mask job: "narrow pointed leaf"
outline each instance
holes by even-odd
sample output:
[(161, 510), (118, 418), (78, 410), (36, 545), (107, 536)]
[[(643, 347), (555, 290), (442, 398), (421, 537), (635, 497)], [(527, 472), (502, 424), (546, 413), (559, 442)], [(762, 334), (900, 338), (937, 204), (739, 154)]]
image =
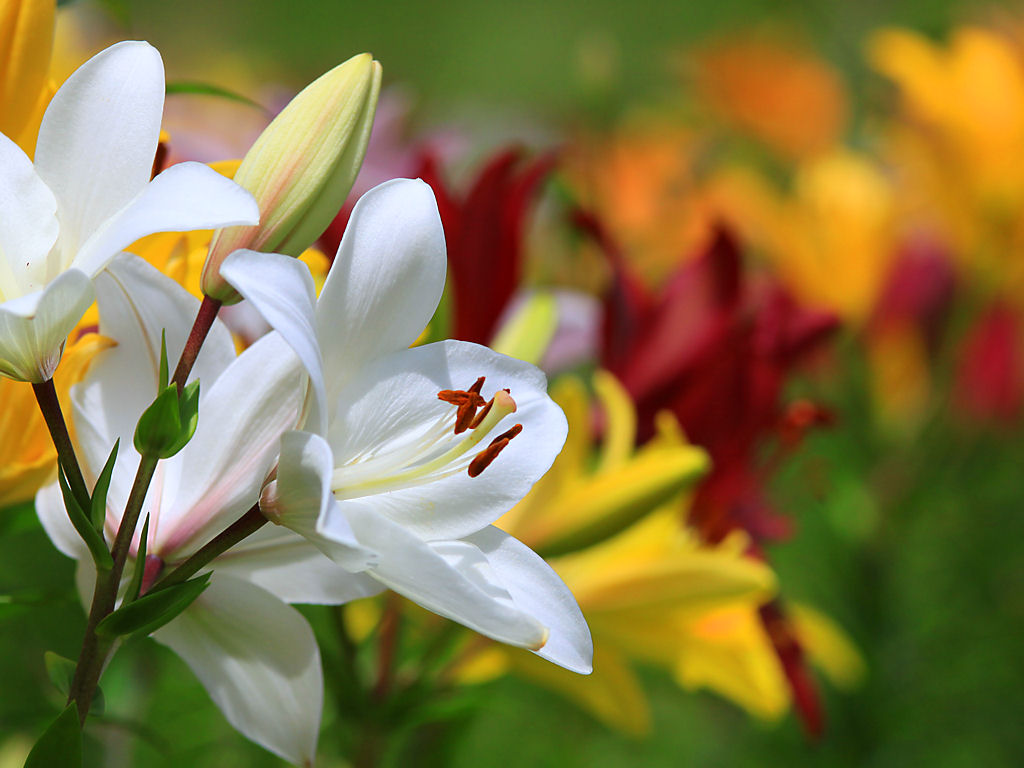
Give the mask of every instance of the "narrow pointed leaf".
[(196, 430), (198, 423), (199, 397), (200, 391), (200, 382), (197, 380), (186, 386), (182, 392), (179, 403), (179, 416), (181, 427), (179, 442), (175, 444), (173, 454), (179, 452), (191, 440)]
[(180, 614), (201, 594), (208, 585), (211, 574), (207, 573), (192, 580), (150, 593), (127, 605), (123, 605), (100, 622), (96, 632), (103, 637), (112, 637), (135, 634), (140, 635), (148, 634), (163, 626)]
[(82, 765), (82, 741), (76, 704), (71, 702), (47, 729), (33, 747), (25, 763), (25, 768), (52, 768), (56, 766), (71, 768)]
[(76, 500), (70, 488), (62, 467), (57, 474), (69, 519), (89, 549), (97, 568), (102, 571), (109, 570), (113, 567), (113, 561), (105, 541), (102, 536), (93, 526), (91, 521)]
[(140, 537), (140, 541), (136, 558), (136, 565), (126, 593), (125, 604), (137, 601), (140, 593), (146, 565), (146, 556), (150, 518), (150, 514), (147, 514)]
[(161, 331), (161, 355), (159, 367), (159, 389), (162, 390), (167, 387), (169, 380), (169, 369), (166, 342), (166, 329)]
[[(46, 651), (44, 655), (44, 662), (47, 670), (48, 676), (53, 684), (62, 695), (67, 696), (76, 670), (76, 663), (51, 651)], [(89, 713), (96, 715), (102, 715), (105, 705), (105, 700), (101, 689), (96, 687)]]
[(209, 83), (194, 81), (172, 81), (166, 83), (166, 93), (170, 95), (175, 94), (212, 96), (248, 105), (267, 113), (266, 108), (254, 100), (240, 93)]
[(93, 527), (98, 533), (102, 533), (106, 514), (106, 500), (119, 447), (119, 439), (115, 443), (94, 487), (91, 502), (91, 520)]
[(67, 696), (70, 690), (70, 686), (77, 666), (75, 662), (51, 651), (45, 651), (44, 656), (44, 661), (49, 679), (61, 694)]

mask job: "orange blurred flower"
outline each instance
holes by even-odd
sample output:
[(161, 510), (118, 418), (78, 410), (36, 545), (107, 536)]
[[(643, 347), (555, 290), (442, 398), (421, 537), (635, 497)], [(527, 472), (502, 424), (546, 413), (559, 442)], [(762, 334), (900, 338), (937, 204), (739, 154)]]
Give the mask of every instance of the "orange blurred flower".
[(729, 39), (710, 46), (692, 55), (689, 63), (697, 93), (715, 116), (730, 127), (761, 142), (788, 160), (807, 157), (834, 147), (843, 130), (848, 110), (844, 86), (838, 72), (826, 62), (801, 46), (786, 42), (747, 36)]

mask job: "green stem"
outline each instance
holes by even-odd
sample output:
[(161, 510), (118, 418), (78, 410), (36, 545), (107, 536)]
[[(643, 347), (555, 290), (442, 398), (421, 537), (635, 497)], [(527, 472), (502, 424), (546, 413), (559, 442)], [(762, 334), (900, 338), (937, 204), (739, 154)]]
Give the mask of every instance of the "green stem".
[(112, 641), (100, 638), (95, 631), (99, 622), (114, 610), (122, 575), (146, 494), (158, 462), (158, 458), (143, 455), (111, 551), (114, 566), (108, 571), (98, 573), (82, 646), (68, 698), (69, 703), (73, 701), (77, 704), (80, 722), (84, 723), (104, 665), (112, 645)]
[(50, 379), (42, 383), (33, 383), (32, 387), (38, 404), (45, 421), (71, 489), (82, 509), (88, 510), (90, 506), (90, 494), (75, 453), (54, 385), (53, 380)]
[(257, 502), (244, 515), (171, 571), (158, 580), (148, 592), (153, 592), (175, 584), (183, 582), (193, 576), (207, 564), (256, 531), (269, 521), (262, 513)]
[[(67, 701), (77, 703), (80, 722), (84, 724), (104, 665), (113, 643), (98, 636), (96, 630), (99, 622), (114, 610), (121, 579), (141, 510), (159, 459), (143, 454), (111, 551), (114, 566), (108, 571), (98, 573), (82, 646)], [(41, 385), (33, 385), (62, 462), (67, 453), (69, 466), (65, 468), (74, 493), (82, 496), (83, 508), (88, 509), (90, 498), (62, 418), (53, 418), (61, 412), (51, 380)], [(173, 380), (181, 392), (221, 306), (220, 301), (204, 297), (176, 368)]]

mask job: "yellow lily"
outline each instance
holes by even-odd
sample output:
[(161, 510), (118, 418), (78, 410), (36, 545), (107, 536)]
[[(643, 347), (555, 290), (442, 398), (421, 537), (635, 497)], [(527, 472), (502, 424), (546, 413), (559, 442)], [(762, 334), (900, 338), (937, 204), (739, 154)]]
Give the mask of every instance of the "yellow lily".
[(722, 172), (712, 181), (724, 217), (736, 225), (749, 243), (773, 266), (775, 272), (802, 303), (834, 312), (853, 326), (861, 326), (875, 307), (896, 254), (896, 193), (880, 167), (869, 157), (847, 149), (837, 148), (795, 165), (792, 189), (788, 194), (780, 193), (754, 172), (733, 169)]
[(0, 132), (12, 139), (31, 157), (34, 150), (36, 133), (45, 108), (56, 89), (49, 80), (50, 61), (53, 47), (56, 6), (55, 0), (0, 0)]
[[(0, 382), (0, 476), (0, 509), (31, 500), (39, 488), (51, 480), (56, 470), (56, 451), (45, 423), (37, 406), (32, 388), (28, 383), (2, 378)], [(96, 334), (86, 334), (68, 345), (53, 378), (64, 413), (70, 413), (70, 387), (83, 377), (93, 356), (110, 342)]]
[[(804, 304), (833, 312), (855, 331), (862, 331), (873, 317), (899, 255), (898, 190), (873, 159), (850, 150), (838, 148), (796, 165), (792, 189), (787, 195), (776, 191), (754, 173), (736, 169), (721, 173), (713, 182), (725, 218), (734, 223), (790, 290)], [(921, 422), (931, 398), (931, 373), (923, 330), (913, 317), (874, 325), (865, 337), (871, 373), (871, 387), (882, 424), (901, 430), (910, 430)]]
[(980, 28), (964, 27), (955, 31), (947, 45), (934, 43), (916, 32), (898, 29), (880, 30), (868, 41), (867, 57), (874, 68), (897, 86), (903, 119), (888, 127), (892, 161), (905, 188), (899, 192), (911, 221), (934, 232), (951, 247), (962, 268), (979, 279), (986, 290), (1012, 295), (1024, 304), (1024, 261), (1005, 257), (1024, 248), (1024, 230), (1018, 213), (1024, 203), (1024, 159), (1019, 150), (1024, 141), (1024, 53), (1011, 37)]
[[(202, 299), (201, 276), (208, 250), (215, 230), (197, 230), (183, 233), (159, 233), (145, 237), (132, 245), (128, 250), (143, 258), (159, 270), (173, 279), (197, 298)], [(298, 258), (310, 267), (318, 294), (322, 286), (330, 266), (329, 258), (316, 248), (308, 248)], [(232, 180), (242, 161), (236, 159), (210, 163), (210, 167)]]
[[(469, 646), (455, 673), (462, 682), (485, 680), (511, 670), (563, 695), (605, 723), (632, 735), (643, 735), (651, 729), (648, 702), (633, 667), (636, 660), (667, 669), (680, 686), (690, 691), (705, 687), (735, 702), (756, 717), (774, 721), (790, 708), (789, 689), (777, 657), (759, 619), (758, 609), (776, 593), (776, 580), (770, 568), (747, 554), (749, 542), (742, 533), (714, 547), (703, 544), (681, 524), (680, 503), (688, 487), (706, 468), (707, 459), (701, 450), (687, 443), (672, 416), (662, 417), (656, 439), (634, 451), (635, 413), (626, 393), (611, 375), (600, 371), (593, 382), (607, 425), (595, 465), (591, 460), (590, 401), (580, 381), (569, 377), (558, 381), (551, 392), (570, 420), (566, 447), (550, 471), (524, 500), (497, 523), (543, 553), (574, 593), (590, 625), (595, 645), (594, 673), (586, 678), (565, 674), (511, 648)], [(807, 607), (790, 606), (796, 634), (812, 660), (839, 684), (854, 685), (863, 673), (863, 664), (856, 650), (830, 620)]]
[[(594, 674), (580, 681), (533, 663), (528, 655), (496, 647), (470, 652), (457, 674), (461, 680), (479, 680), (510, 669), (563, 694), (601, 720), (630, 734), (641, 735), (651, 728), (646, 696), (633, 670), (634, 658), (671, 669), (680, 683), (689, 688), (709, 686), (757, 712), (786, 708), (784, 679), (766, 694), (751, 683), (756, 677), (747, 671), (747, 650), (703, 635), (701, 621), (721, 610), (745, 611), (756, 625), (756, 608), (774, 594), (775, 577), (764, 564), (745, 555), (743, 537), (732, 538), (719, 547), (705, 547), (681, 525), (678, 502), (689, 486), (707, 469), (707, 457), (700, 449), (685, 443), (671, 419), (665, 420), (660, 437), (634, 452), (635, 413), (626, 393), (610, 374), (599, 372), (593, 381), (607, 421), (595, 466), (591, 461), (590, 400), (581, 382), (573, 378), (560, 379), (551, 392), (570, 420), (566, 448), (532, 492), (497, 524), (548, 556), (552, 565), (571, 588), (589, 622), (595, 641)], [(763, 704), (767, 695), (782, 702)]]

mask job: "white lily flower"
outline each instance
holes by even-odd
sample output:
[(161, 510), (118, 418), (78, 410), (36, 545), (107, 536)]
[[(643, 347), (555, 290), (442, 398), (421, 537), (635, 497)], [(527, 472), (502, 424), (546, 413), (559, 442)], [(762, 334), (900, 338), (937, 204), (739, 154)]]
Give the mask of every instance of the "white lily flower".
[(277, 254), (237, 251), (226, 260), (220, 272), (292, 346), (310, 373), (312, 386), (305, 432), (285, 435), (276, 481), (265, 488), (260, 507), (277, 522), (306, 534), (342, 539), (351, 533), (378, 558), (358, 579), (393, 589), (425, 607), (502, 642), (527, 648), (566, 668), (586, 674), (591, 669), (592, 645), (588, 628), (570, 591), (543, 560), (520, 542), (490, 525), (523, 497), (551, 465), (568, 433), (564, 414), (546, 394), (546, 379), (539, 369), (475, 344), (448, 341), (410, 349), (435, 311), (444, 287), (446, 267), (444, 236), (433, 193), (423, 181), (399, 179), (375, 187), (358, 201), (318, 301), (306, 266)]
[[(349, 569), (343, 569), (305, 539), (282, 527), (266, 526), (209, 564), (214, 571), (209, 587), (187, 610), (153, 634), (154, 638), (175, 650), (194, 671), (231, 724), (247, 737), (295, 764), (311, 764), (315, 751), (323, 697), (319, 652), (307, 621), (286, 602), (338, 604), (367, 594), (365, 585), (350, 573), (368, 562), (368, 553), (351, 540), (336, 545)], [(148, 584), (187, 558), (253, 506), (277, 457), (280, 437), (300, 420), (308, 377), (291, 351), (278, 337), (267, 337), (236, 357), (230, 334), (219, 320), (213, 326), (191, 374), (201, 380), (199, 425), (194, 436), (180, 453), (159, 463), (141, 513), (149, 516), (146, 565)], [(84, 474), (94, 481), (116, 439), (121, 446), (109, 489), (105, 535), (112, 542), (140, 460), (131, 443), (136, 421), (157, 390), (161, 335), (165, 331), (169, 355), (181, 351), (199, 305), (195, 298), (137, 257), (122, 253), (95, 282), (101, 315), (100, 332), (118, 343), (98, 354), (85, 379), (72, 390), (73, 412)], [(67, 518), (59, 488), (53, 484), (40, 491), (35, 502), (43, 525), (61, 552), (78, 559), (84, 583), (94, 572), (88, 552)], [(134, 571), (141, 524), (131, 547), (126, 575)]]
[(145, 42), (121, 42), (101, 52), (81, 66), (56, 93), (41, 122), (34, 164), (14, 142), (0, 133), (0, 376), (39, 383), (50, 378), (60, 359), (65, 339), (93, 300), (92, 280), (116, 253), (145, 235), (166, 231), (183, 231), (258, 222), (259, 210), (247, 191), (200, 163), (184, 163), (173, 166), (150, 181), (164, 102), (164, 74), (160, 54)]

